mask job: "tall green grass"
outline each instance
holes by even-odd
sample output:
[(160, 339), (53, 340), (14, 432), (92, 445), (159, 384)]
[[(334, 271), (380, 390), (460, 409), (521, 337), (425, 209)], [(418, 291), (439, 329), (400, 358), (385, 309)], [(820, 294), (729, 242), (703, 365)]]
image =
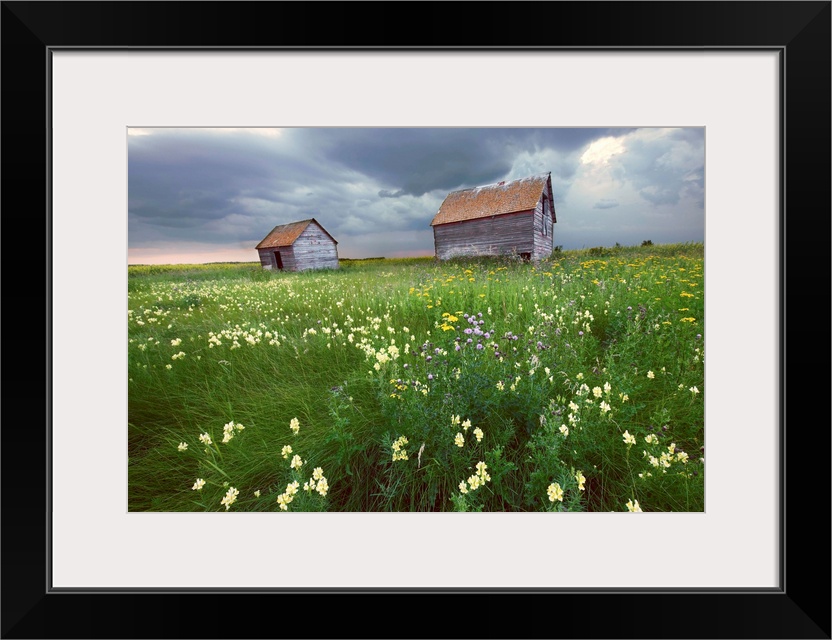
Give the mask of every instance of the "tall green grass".
[(129, 510), (138, 511), (328, 510), (333, 511), (628, 511), (704, 511), (704, 248), (700, 243), (560, 251), (538, 264), (502, 259), (457, 260), (437, 264), (432, 258), (350, 261), (333, 271), (294, 273), (262, 271), (256, 264), (144, 269), (129, 267)]

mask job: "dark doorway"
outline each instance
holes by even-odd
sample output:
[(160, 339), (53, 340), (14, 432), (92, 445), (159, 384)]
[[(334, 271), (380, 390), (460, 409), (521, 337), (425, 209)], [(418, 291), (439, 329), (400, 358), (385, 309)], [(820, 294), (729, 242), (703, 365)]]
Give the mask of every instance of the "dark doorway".
[(279, 251), (275, 251), (274, 253), (276, 268), (280, 270), (284, 269), (283, 268), (283, 265), (280, 253)]

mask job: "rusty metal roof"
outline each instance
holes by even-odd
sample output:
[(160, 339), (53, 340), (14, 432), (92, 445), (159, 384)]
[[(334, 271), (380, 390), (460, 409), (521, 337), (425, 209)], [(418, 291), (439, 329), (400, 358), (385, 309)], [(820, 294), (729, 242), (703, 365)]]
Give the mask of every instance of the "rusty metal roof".
[(314, 223), (319, 227), (337, 244), (337, 242), (314, 218), (305, 220), (294, 222), (274, 227), (270, 233), (255, 247), (257, 249), (279, 247), (292, 245), (303, 232), (308, 227), (310, 223)]
[(432, 221), (431, 226), (474, 219), (527, 210), (534, 209), (545, 188), (547, 196), (551, 198), (548, 182), (550, 178), (550, 173), (530, 176), (509, 182), (502, 182), (449, 193)]

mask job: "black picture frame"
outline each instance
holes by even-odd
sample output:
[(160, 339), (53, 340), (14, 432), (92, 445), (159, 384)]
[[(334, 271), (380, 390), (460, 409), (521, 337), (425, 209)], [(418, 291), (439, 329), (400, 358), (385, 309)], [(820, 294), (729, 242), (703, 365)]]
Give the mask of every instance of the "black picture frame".
[[(830, 210), (830, 2), (642, 2), (400, 3), (398, 13), (384, 3), (208, 2), (2, 2), (0, 42), (2, 46), (2, 212), (6, 228), (2, 243), (5, 364), (2, 443), (2, 630), (2, 638), (341, 637), (806, 638), (830, 638), (830, 440), (827, 366)], [(300, 593), (216, 590), (201, 592), (52, 592), (48, 580), (49, 485), (58, 481), (50, 473), (50, 329), (52, 317), (48, 254), (59, 239), (50, 237), (49, 52), (62, 48), (123, 49), (133, 47), (196, 50), (252, 48), (405, 48), (520, 49), (533, 48), (633, 50), (778, 50), (783, 82), (781, 97), (780, 350), (781, 539), (780, 588), (662, 592), (585, 590), (572, 592), (511, 591), (461, 592), (412, 589), (395, 592), (362, 589)], [(675, 549), (671, 541), (652, 541), (672, 563), (690, 563), (707, 550)], [(793, 381), (793, 400), (786, 405), (786, 380)], [(822, 370), (823, 396), (817, 398), (817, 371)], [(325, 614), (309, 619), (310, 605)], [(738, 246), (738, 256), (755, 248)], [(813, 293), (803, 294), (808, 279)]]

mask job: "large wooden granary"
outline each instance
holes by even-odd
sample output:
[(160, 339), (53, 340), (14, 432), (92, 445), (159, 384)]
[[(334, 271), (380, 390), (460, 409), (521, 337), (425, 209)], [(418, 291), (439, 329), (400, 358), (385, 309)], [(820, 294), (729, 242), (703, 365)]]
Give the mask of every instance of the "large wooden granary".
[(313, 218), (277, 226), (256, 246), (262, 267), (266, 269), (294, 271), (300, 271), (312, 269), (338, 268), (337, 241)]
[(538, 260), (549, 256), (553, 249), (553, 226), (556, 221), (550, 172), (449, 193), (431, 222), (433, 228), (436, 258), (440, 260), (463, 256), (502, 255), (514, 255), (527, 259)]

